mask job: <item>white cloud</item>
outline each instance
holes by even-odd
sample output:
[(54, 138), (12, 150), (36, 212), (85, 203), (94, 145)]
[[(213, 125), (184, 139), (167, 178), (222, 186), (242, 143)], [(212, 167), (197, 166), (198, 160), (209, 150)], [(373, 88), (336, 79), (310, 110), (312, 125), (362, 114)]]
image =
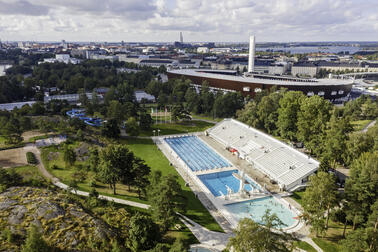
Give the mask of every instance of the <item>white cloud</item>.
[(378, 2), (373, 0), (223, 0), (65, 0), (0, 0), (0, 38), (4, 40), (57, 40), (64, 39), (74, 41), (86, 41), (90, 40), (105, 41), (171, 41), (178, 40), (178, 32), (183, 31), (185, 41), (246, 41), (250, 33), (257, 34), (257, 41), (305, 41), (338, 40), (378, 40)]

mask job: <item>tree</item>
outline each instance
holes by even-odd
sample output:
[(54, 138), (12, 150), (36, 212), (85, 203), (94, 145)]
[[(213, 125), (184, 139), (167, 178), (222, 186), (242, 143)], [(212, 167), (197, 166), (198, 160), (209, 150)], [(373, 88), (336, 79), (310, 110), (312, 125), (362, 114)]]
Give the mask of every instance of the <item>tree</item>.
[(139, 122), (140, 128), (144, 130), (148, 130), (150, 129), (153, 122), (153, 120), (150, 114), (149, 114), (144, 111), (142, 113), (141, 111), (139, 118)]
[(159, 223), (164, 232), (178, 220), (176, 213), (176, 211), (183, 210), (184, 205), (181, 186), (177, 181), (177, 176), (170, 174), (162, 177), (160, 173), (153, 172), (151, 180), (151, 185), (148, 192), (148, 197), (151, 204), (150, 210), (151, 210), (153, 218)]
[(374, 145), (374, 139), (372, 135), (370, 134), (355, 132), (357, 133), (350, 134), (349, 137), (348, 141), (346, 143), (346, 148), (343, 159), (345, 164), (349, 165), (353, 162), (351, 161), (358, 159), (362, 153), (371, 151), (373, 149)]
[(116, 120), (119, 125), (124, 119), (124, 115), (123, 107), (121, 103), (115, 100), (113, 100), (109, 102), (109, 104), (107, 112), (107, 117), (112, 119)]
[[(341, 251), (350, 252), (363, 252), (367, 251), (368, 248), (367, 239), (366, 233), (364, 229), (358, 229), (347, 234), (346, 239), (345, 239), (340, 242), (341, 246), (343, 250)], [(374, 250), (370, 250), (368, 251), (372, 251)]]
[(298, 114), (302, 101), (307, 98), (299, 91), (290, 91), (285, 93), (279, 102), (278, 114), (277, 127), (279, 132), (281, 136), (288, 139), (292, 141), (296, 141), (297, 137), (297, 133), (298, 129), (297, 130)]
[(133, 251), (138, 251), (145, 250), (153, 248), (160, 237), (159, 227), (153, 221), (150, 217), (138, 213), (131, 217), (130, 222), (129, 234), (128, 241), (128, 247)]
[(377, 198), (378, 192), (378, 151), (364, 153), (352, 163), (350, 170), (350, 177), (346, 180), (345, 189), (346, 203), (348, 207), (347, 218), (353, 222), (353, 230), (356, 229), (357, 225), (366, 222), (371, 211), (371, 207), (375, 202)]
[(74, 150), (70, 147), (67, 145), (65, 145), (63, 151), (63, 159), (65, 163), (66, 167), (69, 166), (73, 166), (76, 160), (76, 154)]
[[(311, 176), (307, 187), (305, 192), (303, 196), (303, 205), (305, 220), (312, 225), (312, 229), (316, 231), (316, 235), (325, 231), (328, 227), (328, 222), (330, 214), (330, 210), (337, 204), (337, 188), (335, 179), (334, 175), (329, 173), (321, 171)], [(326, 212), (326, 218), (324, 221), (324, 212)]]
[(188, 249), (188, 248), (184, 243), (180, 237), (178, 239), (177, 237), (171, 248), (169, 251), (170, 252), (180, 252), (187, 251)]
[(257, 106), (257, 113), (261, 127), (266, 130), (269, 134), (271, 134), (275, 132), (277, 128), (276, 124), (278, 119), (278, 114), (279, 102), (283, 94), (283, 92), (272, 92), (267, 96), (262, 97), (261, 101)]
[(257, 105), (255, 101), (249, 101), (245, 106), (243, 109), (237, 111), (236, 113), (237, 119), (253, 127), (258, 127), (258, 122), (257, 109)]
[(173, 106), (171, 113), (171, 117), (173, 121), (185, 120), (189, 120), (191, 119), (190, 114), (187, 110), (185, 110), (181, 104), (179, 105), (177, 105)]
[(299, 113), (298, 114), (298, 120), (297, 125), (298, 131), (297, 138), (304, 143), (306, 147), (312, 152), (310, 153), (316, 152), (321, 144), (323, 136), (325, 132), (327, 122), (329, 121), (331, 104), (329, 101), (325, 100), (321, 97), (316, 95), (309, 98), (302, 100)]
[(123, 145), (117, 145), (111, 144), (102, 150), (100, 154), (99, 177), (113, 189), (113, 194), (116, 195), (116, 183), (120, 181), (125, 179), (126, 175), (130, 173), (132, 169), (133, 160), (134, 158), (133, 153), (129, 151), (127, 147)]
[(329, 158), (332, 163), (332, 168), (335, 169), (336, 167), (336, 162), (342, 163), (344, 159), (343, 158), (346, 152), (346, 144), (348, 140), (348, 133), (352, 131), (353, 129), (349, 121), (348, 117), (337, 118), (335, 115), (332, 115), (329, 124), (328, 128), (326, 131), (326, 138), (324, 146), (325, 150), (325, 155)]
[(244, 104), (244, 99), (241, 93), (230, 92), (223, 95), (217, 95), (216, 99), (215, 99), (213, 107), (214, 113), (216, 117), (232, 117), (234, 116), (236, 111), (243, 108)]
[(145, 162), (141, 159), (136, 157), (133, 162), (133, 168), (132, 172), (134, 179), (134, 185), (137, 187), (138, 191), (138, 195), (139, 199), (141, 197), (141, 193), (143, 193), (143, 195), (146, 195), (146, 190), (148, 186), (150, 183), (148, 176), (149, 175), (151, 170), (149, 166), (145, 164)]
[(252, 251), (267, 252), (274, 251), (281, 252), (292, 251), (294, 238), (291, 234), (289, 234), (282, 232), (274, 232), (282, 223), (278, 217), (275, 214), (271, 215), (269, 210), (267, 210), (262, 219), (264, 226), (261, 225), (251, 219), (247, 218), (240, 220), (236, 229), (234, 232), (235, 236), (230, 238), (227, 248), (230, 250), (232, 248), (236, 252), (247, 252)]
[(127, 133), (131, 136), (138, 136), (139, 134), (139, 127), (138, 123), (134, 117), (130, 117), (126, 122), (125, 126), (126, 130)]
[(104, 122), (102, 127), (101, 130), (101, 134), (104, 136), (111, 138), (119, 138), (120, 134), (120, 130), (116, 119), (110, 119), (105, 122)]
[(27, 236), (25, 243), (22, 247), (21, 251), (24, 252), (49, 252), (50, 250), (49, 246), (47, 244), (43, 238), (42, 235), (38, 229), (35, 225), (31, 225), (31, 226), (28, 231)]

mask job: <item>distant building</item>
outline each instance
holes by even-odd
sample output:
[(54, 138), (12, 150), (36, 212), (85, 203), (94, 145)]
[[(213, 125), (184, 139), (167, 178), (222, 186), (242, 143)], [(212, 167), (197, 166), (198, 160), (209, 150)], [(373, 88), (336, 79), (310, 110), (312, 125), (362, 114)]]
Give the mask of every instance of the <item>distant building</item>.
[(197, 53), (209, 53), (210, 49), (209, 51), (209, 48), (205, 47), (198, 47), (197, 49)]
[(56, 54), (55, 58), (50, 58), (44, 59), (44, 61), (43, 62), (39, 62), (39, 64), (42, 63), (54, 63), (58, 62), (68, 64), (76, 64), (80, 63), (80, 60), (75, 58), (71, 58), (69, 54)]
[(313, 63), (307, 62), (300, 62), (298, 63), (294, 63), (291, 69), (291, 74), (294, 76), (302, 76), (315, 77), (319, 70), (317, 65)]

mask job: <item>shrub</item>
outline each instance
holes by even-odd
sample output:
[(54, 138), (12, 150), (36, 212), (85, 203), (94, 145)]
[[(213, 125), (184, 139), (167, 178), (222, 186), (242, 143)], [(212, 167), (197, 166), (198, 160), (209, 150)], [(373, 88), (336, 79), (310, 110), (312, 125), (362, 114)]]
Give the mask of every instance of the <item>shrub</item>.
[(35, 153), (29, 152), (27, 152), (26, 155), (27, 162), (30, 164), (36, 164), (38, 163), (36, 158), (34, 154)]

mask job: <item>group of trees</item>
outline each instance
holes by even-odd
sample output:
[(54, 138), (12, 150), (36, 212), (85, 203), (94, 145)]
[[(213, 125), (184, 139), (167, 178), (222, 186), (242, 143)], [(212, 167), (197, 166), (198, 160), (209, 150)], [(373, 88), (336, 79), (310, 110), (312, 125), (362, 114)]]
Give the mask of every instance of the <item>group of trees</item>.
[[(237, 112), (237, 118), (242, 121), (254, 127), (261, 129), (273, 135), (280, 136), (293, 142), (301, 141), (312, 154), (317, 156), (326, 165), (335, 169), (336, 162), (347, 165), (357, 154), (367, 150), (371, 145), (371, 138), (376, 136), (371, 134), (362, 136), (355, 134), (350, 134), (353, 130), (350, 121), (361, 119), (375, 119), (378, 115), (378, 103), (370, 98), (363, 96), (353, 101), (347, 102), (344, 108), (339, 108), (335, 107), (328, 101), (318, 96), (307, 97), (298, 91), (274, 90), (264, 91), (258, 94), (254, 100), (248, 102), (245, 107)], [(354, 150), (355, 145), (360, 145), (361, 150)]]
[(109, 185), (113, 190), (113, 194), (116, 194), (116, 187), (117, 183), (121, 183), (130, 187), (133, 186), (137, 188), (139, 196), (146, 195), (146, 189), (149, 184), (148, 176), (150, 173), (150, 168), (146, 165), (144, 161), (134, 155), (125, 145), (117, 144), (111, 144), (100, 150), (95, 148), (91, 150), (89, 162), (90, 169), (96, 173), (97, 179), (104, 183)]
[[(350, 177), (346, 179), (345, 194), (339, 194), (335, 182), (335, 175), (321, 171), (311, 177), (303, 197), (303, 204), (304, 212), (303, 217), (311, 226), (312, 230), (316, 232), (316, 235), (323, 235), (328, 228), (328, 223), (330, 218), (344, 224), (344, 228), (343, 237), (347, 237), (340, 243), (344, 250), (342, 251), (376, 251), (378, 247), (377, 233), (378, 221), (378, 151), (363, 153), (361, 156), (353, 161), (350, 170)], [(352, 231), (346, 235), (346, 227), (349, 223), (352, 227)]]
[(157, 97), (158, 105), (162, 107), (169, 105), (176, 105), (183, 108), (186, 111), (198, 114), (212, 115), (218, 117), (232, 117), (238, 109), (244, 108), (244, 97), (239, 93), (232, 92), (226, 93), (220, 92), (214, 92), (210, 90), (209, 86), (205, 81), (202, 85), (199, 94), (196, 88), (190, 85), (192, 83), (188, 80), (180, 79), (173, 79), (175, 80), (170, 80), (166, 83), (162, 83), (158, 81), (151, 81), (146, 88), (147, 92)]

